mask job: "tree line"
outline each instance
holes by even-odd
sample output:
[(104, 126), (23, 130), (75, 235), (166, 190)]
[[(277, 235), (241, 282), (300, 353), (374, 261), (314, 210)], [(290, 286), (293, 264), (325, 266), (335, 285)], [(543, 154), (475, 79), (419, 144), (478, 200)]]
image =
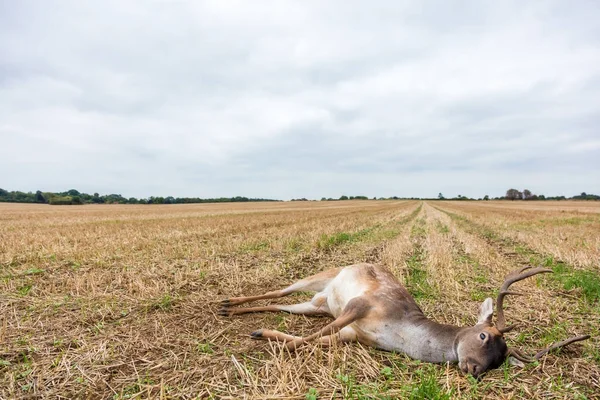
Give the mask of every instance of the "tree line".
[(564, 200), (570, 199), (571, 200), (600, 200), (600, 196), (583, 192), (579, 195), (571, 196), (573, 197), (568, 198), (564, 196), (546, 196), (542, 194), (533, 194), (529, 189), (524, 189), (522, 192), (516, 189), (512, 188), (506, 191), (505, 199), (510, 200)]
[[(43, 192), (39, 190), (35, 192), (8, 191), (0, 188), (0, 202), (35, 203), (58, 205), (103, 204), (176, 204), (201, 203), (248, 202), (273, 202), (282, 200), (259, 198), (250, 198), (241, 196), (231, 197), (210, 198), (158, 196), (152, 196), (148, 198), (123, 197), (119, 194), (100, 195), (96, 193), (91, 195), (74, 189), (63, 192)], [(481, 198), (470, 198), (460, 194), (455, 197), (447, 198), (440, 192), (436, 198), (402, 197), (395, 196), (389, 197), (373, 197), (372, 200), (456, 200), (460, 201), (493, 200), (600, 200), (600, 196), (583, 192), (581, 194), (570, 197), (560, 196), (546, 196), (542, 194), (533, 194), (528, 188), (521, 191), (512, 188), (507, 190), (505, 196), (491, 198), (488, 194)], [(321, 198), (322, 201), (369, 200), (368, 196), (351, 196), (343, 195), (338, 198)], [(305, 198), (298, 198), (291, 201), (310, 201)]]
[(39, 190), (35, 192), (8, 191), (0, 188), (0, 202), (37, 203), (56, 205), (104, 204), (174, 204), (197, 203), (249, 202), (270, 201), (279, 201), (279, 200), (259, 198), (250, 198), (241, 196), (231, 197), (209, 198), (191, 198), (187, 197), (183, 198), (170, 196), (166, 197), (158, 196), (152, 196), (148, 198), (139, 198), (132, 197), (126, 198), (119, 194), (100, 195), (97, 193), (91, 194), (83, 193), (73, 189), (63, 192), (43, 192)]

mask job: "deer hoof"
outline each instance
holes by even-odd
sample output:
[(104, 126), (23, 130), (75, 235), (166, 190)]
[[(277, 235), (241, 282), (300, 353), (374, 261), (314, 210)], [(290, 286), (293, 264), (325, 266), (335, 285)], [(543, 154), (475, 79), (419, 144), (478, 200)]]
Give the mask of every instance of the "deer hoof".
[(230, 316), (233, 314), (232, 310), (226, 307), (223, 307), (218, 310), (218, 315), (223, 316)]
[(262, 330), (258, 330), (251, 333), (250, 336), (255, 339), (259, 339), (262, 338), (263, 334), (263, 332)]

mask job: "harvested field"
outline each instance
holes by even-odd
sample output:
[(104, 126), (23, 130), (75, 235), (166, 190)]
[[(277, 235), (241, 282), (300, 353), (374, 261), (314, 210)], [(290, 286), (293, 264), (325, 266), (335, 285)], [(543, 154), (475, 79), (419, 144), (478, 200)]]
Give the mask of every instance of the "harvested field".
[[(600, 398), (600, 202), (481, 202), (339, 201), (229, 204), (48, 206), (0, 204), (0, 398), (278, 398), (282, 399), (343, 398), (523, 398)], [(364, 261), (385, 265), (405, 283), (427, 315), (442, 323), (473, 325), (480, 302), (496, 295), (506, 273), (527, 264), (548, 266), (556, 272), (515, 284), (524, 295), (506, 299), (506, 318), (519, 326), (507, 335), (508, 344), (529, 353), (575, 334), (591, 334), (591, 339), (548, 354), (538, 363), (519, 368), (506, 364), (476, 380), (461, 374), (457, 366), (429, 364), (355, 344), (322, 348), (310, 345), (290, 355), (277, 344), (250, 340), (248, 333), (263, 327), (304, 336), (325, 325), (330, 319), (271, 313), (249, 314), (229, 318), (218, 316), (219, 300), (233, 296), (263, 294), (325, 269)], [(296, 303), (311, 296), (302, 293), (277, 302)]]

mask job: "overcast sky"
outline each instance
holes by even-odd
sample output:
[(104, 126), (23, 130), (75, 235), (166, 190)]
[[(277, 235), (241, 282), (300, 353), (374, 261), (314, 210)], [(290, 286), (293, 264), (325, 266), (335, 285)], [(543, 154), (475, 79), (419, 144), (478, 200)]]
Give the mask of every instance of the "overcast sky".
[(118, 193), (127, 196), (246, 196), (284, 199), (338, 197), (342, 194), (376, 196), (501, 195), (510, 187), (548, 194), (600, 193), (600, 1), (516, 1), (288, 1), (26, 1), (0, 0), (0, 187), (8, 190), (59, 191), (75, 188), (83, 192)]

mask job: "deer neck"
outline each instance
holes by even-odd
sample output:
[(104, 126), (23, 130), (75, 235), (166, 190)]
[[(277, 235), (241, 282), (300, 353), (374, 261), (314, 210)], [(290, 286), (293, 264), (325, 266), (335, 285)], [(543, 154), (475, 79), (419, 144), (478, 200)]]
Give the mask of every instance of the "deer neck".
[(457, 326), (440, 324), (434, 321), (428, 319), (424, 315), (398, 321), (396, 329), (391, 330), (394, 336), (392, 350), (403, 352), (412, 358), (428, 362), (442, 363), (443, 362), (458, 362), (458, 358), (457, 347), (459, 334), (464, 329)]

